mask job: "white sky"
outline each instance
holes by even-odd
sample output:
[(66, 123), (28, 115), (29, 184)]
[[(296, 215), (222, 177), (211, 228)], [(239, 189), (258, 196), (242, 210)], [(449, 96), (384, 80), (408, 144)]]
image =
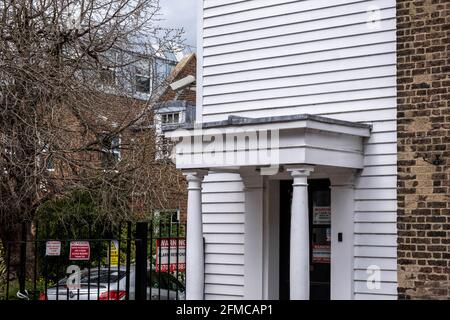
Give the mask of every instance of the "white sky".
[(184, 38), (186, 39), (185, 43), (192, 46), (196, 46), (196, 28), (197, 4), (200, 0), (160, 0), (160, 2), (162, 17), (160, 17), (166, 20), (161, 22), (162, 26), (170, 28), (184, 28), (185, 32)]

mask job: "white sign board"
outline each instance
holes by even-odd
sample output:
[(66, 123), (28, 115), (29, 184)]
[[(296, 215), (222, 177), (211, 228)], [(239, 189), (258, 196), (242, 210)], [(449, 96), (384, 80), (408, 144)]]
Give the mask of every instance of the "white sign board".
[(331, 224), (331, 208), (329, 207), (320, 207), (314, 206), (313, 211), (313, 223), (314, 225), (321, 224)]
[(179, 271), (185, 271), (185, 266), (186, 244), (186, 240), (183, 238), (175, 239), (177, 238), (168, 238), (166, 239), (158, 239), (156, 246), (156, 271), (166, 272), (168, 271), (172, 272)]
[(61, 252), (61, 242), (59, 241), (47, 241), (46, 244), (46, 251), (45, 255), (48, 256), (60, 256)]

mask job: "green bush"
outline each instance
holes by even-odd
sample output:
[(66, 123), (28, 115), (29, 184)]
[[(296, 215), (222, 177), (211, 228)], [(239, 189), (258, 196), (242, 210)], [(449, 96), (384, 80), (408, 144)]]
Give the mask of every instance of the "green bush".
[[(36, 291), (34, 291), (35, 282), (28, 278), (25, 283), (25, 287), (28, 293), (29, 300), (35, 300), (39, 299), (40, 293), (45, 291), (45, 280), (42, 276), (36, 280)], [(17, 279), (16, 280), (10, 281), (7, 299), (10, 300), (22, 300), (16, 295), (19, 290), (19, 283)], [(0, 299), (6, 299), (6, 289), (5, 287)], [(55, 284), (53, 281), (47, 280), (47, 288)]]

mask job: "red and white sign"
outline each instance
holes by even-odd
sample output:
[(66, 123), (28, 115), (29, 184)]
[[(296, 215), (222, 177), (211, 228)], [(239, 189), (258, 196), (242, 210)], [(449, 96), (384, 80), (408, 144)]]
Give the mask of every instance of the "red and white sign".
[(330, 263), (331, 259), (331, 246), (329, 245), (313, 244), (312, 248), (313, 250), (312, 257), (313, 255), (312, 262), (315, 263)]
[[(183, 238), (168, 238), (166, 239), (157, 239), (156, 246), (156, 271), (166, 272), (185, 271), (186, 265), (186, 240)], [(170, 261), (169, 258), (169, 251), (170, 253)]]
[(73, 241), (71, 242), (70, 243), (70, 249), (69, 258), (70, 260), (85, 261), (90, 260), (90, 245), (88, 241)]
[(47, 241), (46, 244), (46, 251), (45, 255), (48, 256), (60, 256), (61, 252), (61, 242), (59, 241)]

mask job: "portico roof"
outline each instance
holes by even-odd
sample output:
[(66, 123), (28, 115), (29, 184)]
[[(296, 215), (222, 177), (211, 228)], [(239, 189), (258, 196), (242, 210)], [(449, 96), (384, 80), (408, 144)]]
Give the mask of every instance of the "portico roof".
[(165, 137), (179, 140), (176, 144), (176, 164), (179, 169), (209, 169), (230, 167), (288, 165), (299, 164), (324, 165), (351, 168), (363, 168), (363, 140), (370, 137), (371, 125), (333, 119), (315, 115), (305, 114), (258, 118), (249, 118), (230, 116), (227, 120), (198, 124), (189, 124), (181, 126), (170, 126), (164, 128)]

